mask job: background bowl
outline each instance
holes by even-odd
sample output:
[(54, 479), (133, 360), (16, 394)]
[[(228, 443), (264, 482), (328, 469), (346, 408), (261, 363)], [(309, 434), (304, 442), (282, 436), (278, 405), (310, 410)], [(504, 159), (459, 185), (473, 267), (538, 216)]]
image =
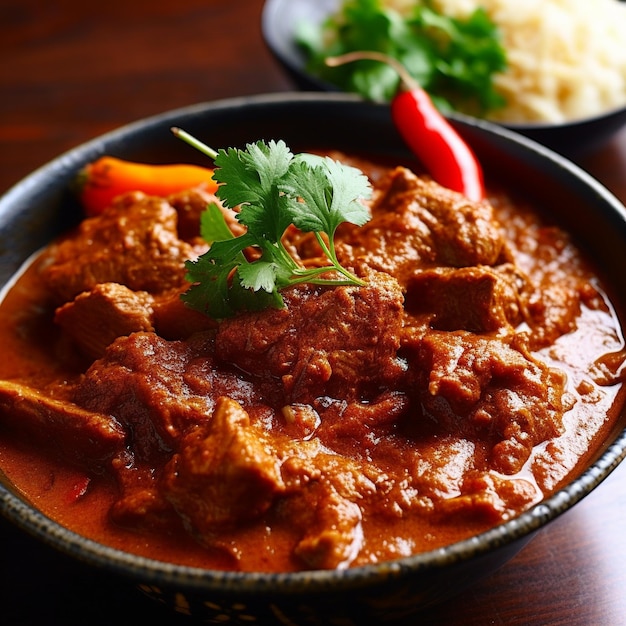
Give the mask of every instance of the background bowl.
[[(304, 22), (319, 24), (339, 6), (340, 0), (267, 0), (264, 6), (262, 18), (262, 33), (268, 48), (298, 88), (305, 90), (340, 91), (338, 87), (316, 77), (306, 71), (306, 58), (302, 51), (295, 43), (294, 34), (299, 23)], [(546, 123), (497, 123), (509, 129), (516, 131), (569, 157), (574, 158), (598, 148), (626, 124), (626, 105), (595, 116), (558, 124)]]
[[(341, 571), (319, 571), (283, 574), (252, 574), (210, 571), (157, 562), (105, 547), (69, 531), (41, 514), (0, 476), (0, 511), (16, 525), (51, 546), (86, 563), (121, 575), (166, 604), (215, 623), (277, 623), (336, 624), (389, 623), (407, 619), (423, 607), (437, 603), (494, 571), (517, 553), (536, 533), (595, 489), (626, 455), (626, 414), (622, 414), (583, 473), (554, 495), (513, 520), (480, 535), (441, 549), (392, 562)], [(169, 127), (179, 126), (214, 146), (225, 147), (261, 139), (284, 139), (292, 149), (333, 148), (399, 158), (408, 156), (391, 122), (387, 106), (363, 102), (355, 96), (340, 94), (278, 94), (228, 100), (173, 111), (129, 125), (70, 151), (27, 177), (0, 199), (0, 289), (28, 256), (78, 219), (80, 211), (68, 189), (79, 168), (103, 154), (151, 162), (205, 161), (203, 157), (171, 135)], [(626, 310), (626, 211), (616, 198), (584, 172), (561, 157), (524, 138), (484, 122), (460, 119), (452, 121), (483, 162), (487, 182), (496, 180), (517, 191), (525, 191), (567, 229), (597, 262), (611, 288), (618, 310)]]

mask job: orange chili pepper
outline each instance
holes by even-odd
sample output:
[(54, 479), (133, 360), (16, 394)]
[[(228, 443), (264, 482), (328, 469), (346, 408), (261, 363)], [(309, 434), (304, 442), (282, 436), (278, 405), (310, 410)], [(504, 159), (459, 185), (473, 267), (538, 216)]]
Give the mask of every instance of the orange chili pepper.
[(144, 193), (163, 197), (181, 191), (202, 185), (209, 193), (214, 193), (218, 187), (213, 177), (213, 169), (189, 164), (175, 164), (155, 165), (128, 161), (108, 156), (103, 156), (82, 168), (78, 178), (79, 197), (87, 216), (99, 215), (118, 195), (132, 191), (140, 191)]

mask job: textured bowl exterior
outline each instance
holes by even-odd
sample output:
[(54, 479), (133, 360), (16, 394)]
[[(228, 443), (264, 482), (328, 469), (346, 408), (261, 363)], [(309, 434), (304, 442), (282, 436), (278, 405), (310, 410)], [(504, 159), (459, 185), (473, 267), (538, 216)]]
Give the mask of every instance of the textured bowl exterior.
[[(271, 574), (209, 571), (156, 562), (103, 546), (73, 533), (42, 515), (0, 476), (0, 512), (22, 529), (73, 558), (124, 576), (148, 595), (183, 613), (190, 613), (209, 623), (359, 624), (399, 622), (459, 591), (498, 568), (520, 550), (536, 532), (578, 502), (605, 479), (626, 455), (626, 418), (624, 414), (586, 471), (554, 495), (515, 519), (481, 535), (438, 550), (387, 563), (348, 570)], [(206, 165), (204, 158), (172, 135), (169, 127), (178, 125), (214, 147), (240, 145), (260, 139), (284, 139), (293, 150), (334, 148), (351, 152), (408, 157), (391, 121), (388, 107), (364, 102), (350, 94), (282, 93), (201, 104), (146, 119), (103, 136), (62, 155), (21, 182), (0, 199), (0, 289), (26, 258), (79, 219), (79, 208), (68, 188), (80, 167), (103, 154), (151, 162), (194, 161)], [(620, 310), (626, 310), (626, 277), (620, 269), (626, 265), (626, 211), (616, 198), (576, 166), (531, 141), (490, 124), (461, 118), (452, 121), (483, 162), (486, 178), (538, 196), (605, 271)]]

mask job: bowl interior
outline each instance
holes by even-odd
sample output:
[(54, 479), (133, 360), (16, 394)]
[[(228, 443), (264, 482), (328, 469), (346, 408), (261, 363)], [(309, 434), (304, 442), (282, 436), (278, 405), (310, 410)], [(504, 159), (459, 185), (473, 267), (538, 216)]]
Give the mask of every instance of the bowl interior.
[[(181, 127), (216, 148), (243, 144), (261, 139), (284, 139), (293, 150), (334, 148), (351, 152), (407, 158), (406, 151), (392, 124), (387, 106), (366, 103), (351, 95), (298, 93), (268, 95), (203, 104), (166, 113), (125, 127), (68, 152), (19, 183), (0, 200), (0, 285), (4, 285), (27, 257), (78, 219), (79, 211), (67, 187), (80, 167), (103, 154), (160, 163), (185, 161), (206, 164), (205, 158), (169, 133), (170, 126)], [(441, 579), (431, 573), (455, 565), (464, 579), (469, 579), (467, 567), (470, 562), (479, 561), (484, 574), (500, 565), (540, 528), (579, 501), (608, 475), (626, 455), (626, 417), (624, 413), (585, 473), (554, 496), (515, 519), (480, 536), (440, 550), (408, 558), (395, 563), (336, 572), (314, 572), (275, 576), (211, 572), (157, 563), (103, 547), (79, 537), (38, 514), (0, 477), (0, 512), (41, 539), (81, 559), (143, 580), (197, 589), (221, 589), (235, 585), (238, 593), (280, 588), (292, 593), (328, 588), (358, 587), (373, 579), (388, 581), (413, 572), (427, 572), (432, 582), (441, 586)], [(626, 263), (626, 211), (616, 198), (573, 164), (528, 140), (493, 125), (457, 117), (452, 122), (472, 146), (485, 167), (486, 178), (528, 193), (574, 235), (602, 270), (618, 309), (626, 312), (626, 276), (622, 270)]]

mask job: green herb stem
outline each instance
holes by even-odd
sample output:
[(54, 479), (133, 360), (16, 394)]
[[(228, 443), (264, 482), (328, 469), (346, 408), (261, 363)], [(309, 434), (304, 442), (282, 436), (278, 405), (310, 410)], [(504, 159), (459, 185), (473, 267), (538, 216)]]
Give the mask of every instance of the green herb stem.
[(213, 160), (217, 158), (218, 153), (210, 147), (182, 129), (175, 127), (171, 127), (171, 132), (177, 137), (181, 139), (193, 147)]

